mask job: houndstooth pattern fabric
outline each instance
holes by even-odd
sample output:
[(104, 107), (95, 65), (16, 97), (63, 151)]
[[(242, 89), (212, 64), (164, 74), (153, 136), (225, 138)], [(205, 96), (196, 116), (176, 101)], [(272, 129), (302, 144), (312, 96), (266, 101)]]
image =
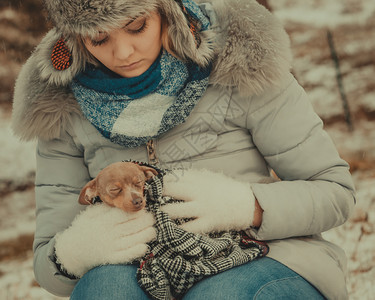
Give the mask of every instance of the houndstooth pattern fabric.
[(161, 172), (147, 183), (145, 191), (148, 201), (148, 209), (154, 213), (156, 221), (157, 239), (150, 244), (150, 252), (142, 261), (137, 271), (137, 281), (152, 299), (179, 299), (192, 287), (194, 283), (208, 276), (216, 274), (266, 255), (268, 248), (266, 244), (252, 240), (242, 232), (233, 231), (229, 232), (214, 233), (208, 236), (188, 232), (178, 227), (180, 223), (189, 220), (173, 220), (159, 208), (164, 204), (175, 200), (169, 197), (162, 197), (163, 179), (164, 172)]

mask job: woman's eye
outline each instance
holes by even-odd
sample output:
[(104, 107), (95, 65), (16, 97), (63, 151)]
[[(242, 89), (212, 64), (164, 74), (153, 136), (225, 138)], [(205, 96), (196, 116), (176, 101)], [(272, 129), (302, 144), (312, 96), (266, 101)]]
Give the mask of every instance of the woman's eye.
[(106, 37), (102, 39), (92, 40), (90, 41), (91, 45), (95, 47), (98, 46), (103, 45), (108, 39), (108, 37)]
[(109, 36), (107, 33), (103, 32), (98, 32), (97, 36), (95, 38), (91, 39), (90, 40), (90, 44), (93, 46), (99, 46), (103, 44), (108, 40)]
[[(147, 18), (141, 18), (140, 20), (136, 19), (125, 26), (124, 25), (124, 29), (131, 34), (138, 34), (143, 32), (147, 27)], [(100, 46), (104, 44), (108, 41), (109, 37), (109, 35), (103, 32), (102, 32), (100, 33), (99, 33), (98, 37), (94, 39), (90, 39), (90, 44), (95, 47)]]
[(134, 21), (130, 24), (125, 27), (125, 28), (129, 33), (136, 34), (143, 32), (146, 28), (147, 26), (147, 22), (145, 17), (144, 19), (137, 21), (139, 20)]

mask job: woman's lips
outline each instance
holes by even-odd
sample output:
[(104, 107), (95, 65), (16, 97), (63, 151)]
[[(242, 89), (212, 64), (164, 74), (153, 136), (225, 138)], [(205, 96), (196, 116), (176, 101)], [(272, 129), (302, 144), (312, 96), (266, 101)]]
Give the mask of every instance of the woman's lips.
[(132, 70), (138, 67), (141, 61), (142, 60), (126, 65), (119, 66), (120, 69), (127, 70)]

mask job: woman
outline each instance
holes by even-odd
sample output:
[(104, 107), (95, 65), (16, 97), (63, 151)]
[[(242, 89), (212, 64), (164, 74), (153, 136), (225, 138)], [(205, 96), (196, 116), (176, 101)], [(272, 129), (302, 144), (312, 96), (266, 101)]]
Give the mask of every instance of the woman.
[[(206, 1), (198, 5), (194, 1), (152, 0), (93, 1), (73, 0), (64, 2), (47, 0), (46, 7), (55, 27), (48, 33), (23, 68), (17, 80), (14, 99), (13, 129), (22, 139), (38, 138), (36, 183), (37, 223), (34, 246), (36, 278), (42, 287), (57, 295), (93, 299), (142, 299), (147, 297), (138, 286), (134, 277), (136, 266), (130, 265), (101, 266), (86, 273), (81, 279), (71, 278), (60, 270), (55, 253), (56, 234), (63, 232), (82, 209), (77, 201), (80, 189), (102, 169), (111, 163), (129, 159), (152, 163), (162, 168), (205, 169), (222, 172), (248, 185), (249, 195), (240, 201), (234, 219), (247, 217), (249, 221), (240, 226), (256, 239), (269, 242), (270, 252), (266, 257), (202, 280), (186, 294), (185, 299), (260, 299), (267, 298), (346, 299), (347, 295), (345, 284), (345, 255), (340, 248), (322, 239), (320, 233), (345, 223), (354, 205), (354, 189), (347, 163), (340, 158), (331, 140), (322, 128), (322, 122), (313, 111), (303, 90), (289, 72), (291, 56), (288, 39), (280, 24), (269, 12), (254, 1), (240, 0)], [(98, 254), (104, 246), (97, 243), (102, 237), (95, 234), (83, 240), (92, 245), (90, 255), (98, 258), (98, 266), (102, 263)], [(271, 167), (282, 181), (269, 184), (253, 183), (269, 175)], [(182, 214), (177, 203), (174, 214)], [(216, 220), (211, 216), (202, 215), (208, 220)], [(145, 222), (145, 230), (153, 224)], [(139, 242), (146, 243), (151, 240), (145, 238)]]

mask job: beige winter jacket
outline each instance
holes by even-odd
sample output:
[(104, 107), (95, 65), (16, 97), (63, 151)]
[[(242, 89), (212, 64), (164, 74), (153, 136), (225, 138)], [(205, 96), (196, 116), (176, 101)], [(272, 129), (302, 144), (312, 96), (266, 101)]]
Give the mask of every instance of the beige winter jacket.
[[(322, 239), (320, 233), (342, 224), (346, 221), (355, 203), (353, 185), (347, 163), (340, 158), (330, 138), (322, 128), (322, 122), (314, 112), (303, 90), (288, 71), (290, 56), (288, 40), (278, 21), (254, 1), (228, 0), (203, 5), (218, 35), (218, 51), (210, 84), (206, 92), (185, 123), (176, 127), (154, 141), (154, 149), (161, 168), (202, 168), (221, 171), (239, 180), (252, 183), (252, 189), (264, 211), (262, 224), (258, 231), (248, 230), (258, 239), (268, 241), (270, 248), (269, 256), (288, 266), (309, 281), (329, 299), (347, 299), (345, 283), (346, 256), (339, 247)], [(101, 135), (81, 114), (78, 106), (68, 87), (49, 84), (41, 74), (44, 66), (49, 63), (50, 49), (58, 37), (53, 29), (41, 43), (21, 71), (16, 86), (14, 102), (13, 129), (23, 139), (38, 138), (36, 187), (37, 221), (34, 245), (35, 258), (34, 262), (36, 278), (42, 287), (57, 295), (68, 296), (77, 282), (61, 275), (53, 262), (54, 235), (69, 226), (77, 213), (83, 209), (77, 202), (80, 189), (102, 169), (110, 163), (129, 159), (147, 162), (150, 158), (146, 146), (127, 148), (112, 143)], [(273, 169), (282, 181), (269, 184), (254, 183), (269, 174), (269, 168)]]

